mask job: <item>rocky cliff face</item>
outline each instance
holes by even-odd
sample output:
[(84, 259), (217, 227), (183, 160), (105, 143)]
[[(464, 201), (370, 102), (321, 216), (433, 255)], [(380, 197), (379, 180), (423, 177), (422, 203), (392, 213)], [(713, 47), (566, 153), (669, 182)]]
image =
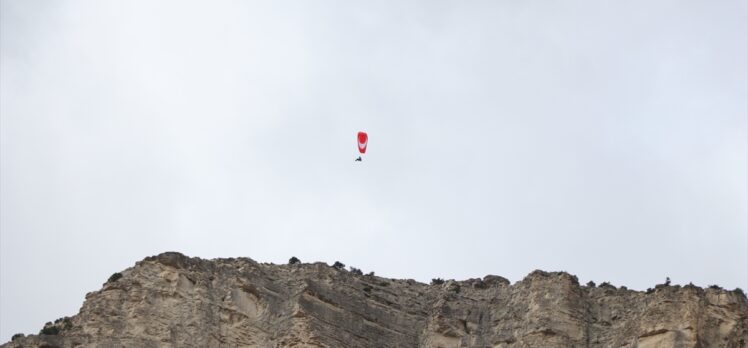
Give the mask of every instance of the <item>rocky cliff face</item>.
[(69, 319), (46, 325), (45, 332), (50, 333), (18, 338), (0, 347), (588, 347), (748, 347), (748, 302), (742, 293), (717, 289), (703, 289), (693, 286), (660, 286), (648, 293), (607, 286), (580, 286), (575, 276), (566, 273), (534, 271), (524, 279), (512, 285), (504, 278), (496, 276), (430, 285), (410, 280), (398, 280), (356, 274), (320, 263), (287, 265), (260, 264), (248, 258), (205, 260), (187, 257), (178, 253), (166, 253), (145, 259), (123, 272), (120, 279), (108, 281), (100, 290), (88, 294), (80, 312)]

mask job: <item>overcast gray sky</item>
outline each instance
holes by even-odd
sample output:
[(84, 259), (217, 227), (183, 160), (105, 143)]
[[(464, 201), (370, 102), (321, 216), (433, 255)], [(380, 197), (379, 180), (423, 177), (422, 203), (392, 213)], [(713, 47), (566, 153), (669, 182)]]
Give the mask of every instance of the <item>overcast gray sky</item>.
[[(383, 276), (428, 281), (434, 277), (462, 279), (496, 273), (517, 282), (533, 269), (564, 270), (588, 280), (645, 289), (672, 277), (674, 283), (748, 288), (748, 72), (747, 1), (519, 1), (44, 1), (0, 0), (0, 342), (17, 332), (37, 333), (46, 321), (77, 313), (87, 292), (98, 289), (108, 276), (147, 256), (171, 250), (205, 258), (247, 256), (261, 262), (285, 263), (291, 255), (306, 261), (343, 262)], [(355, 134), (361, 129), (370, 133), (369, 151), (358, 164)]]

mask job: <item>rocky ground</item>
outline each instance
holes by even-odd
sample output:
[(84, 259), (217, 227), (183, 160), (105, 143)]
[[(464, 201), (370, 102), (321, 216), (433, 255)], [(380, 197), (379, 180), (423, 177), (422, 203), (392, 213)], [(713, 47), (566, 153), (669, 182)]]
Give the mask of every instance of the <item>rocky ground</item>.
[(88, 294), (78, 315), (45, 325), (44, 334), (18, 337), (0, 347), (379, 347), (748, 347), (748, 302), (743, 292), (691, 286), (658, 285), (653, 291), (642, 292), (606, 285), (580, 285), (575, 276), (562, 272), (535, 271), (514, 284), (499, 276), (429, 285), (410, 280), (398, 280), (358, 274), (322, 263), (285, 265), (261, 264), (247, 258), (205, 260), (176, 253), (166, 253), (142, 260), (104, 284), (102, 289)]

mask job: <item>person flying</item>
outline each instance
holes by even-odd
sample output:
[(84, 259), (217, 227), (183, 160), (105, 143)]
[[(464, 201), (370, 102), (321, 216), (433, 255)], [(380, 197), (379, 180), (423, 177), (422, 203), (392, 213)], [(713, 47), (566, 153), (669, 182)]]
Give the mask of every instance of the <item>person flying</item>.
[[(366, 132), (360, 131), (357, 135), (357, 140), (358, 148), (361, 155), (365, 154), (367, 148), (368, 142), (368, 136)], [(354, 160), (357, 161), (361, 162), (362, 160), (362, 156), (360, 156)]]

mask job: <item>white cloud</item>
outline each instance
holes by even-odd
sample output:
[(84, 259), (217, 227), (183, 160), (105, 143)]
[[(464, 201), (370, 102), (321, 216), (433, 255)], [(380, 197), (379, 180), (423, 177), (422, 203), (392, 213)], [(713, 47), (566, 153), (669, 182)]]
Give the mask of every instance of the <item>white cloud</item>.
[[(584, 280), (607, 281), (643, 290), (670, 275), (674, 282), (747, 287), (747, 102), (746, 3), (738, 1), (634, 2), (315, 2), (84, 1), (30, 2), (0, 1), (0, 146), (1, 174), (0, 269), (0, 341), (17, 332), (34, 333), (48, 320), (77, 312), (85, 293), (96, 288), (111, 274), (148, 255), (172, 249), (200, 257), (248, 256), (260, 261), (283, 262), (294, 254), (305, 261), (341, 261), (382, 275), (427, 280), (433, 277), (465, 279), (495, 272), (516, 281), (535, 268), (570, 271)], [(372, 139), (363, 163), (355, 163), (355, 132), (365, 128)]]

